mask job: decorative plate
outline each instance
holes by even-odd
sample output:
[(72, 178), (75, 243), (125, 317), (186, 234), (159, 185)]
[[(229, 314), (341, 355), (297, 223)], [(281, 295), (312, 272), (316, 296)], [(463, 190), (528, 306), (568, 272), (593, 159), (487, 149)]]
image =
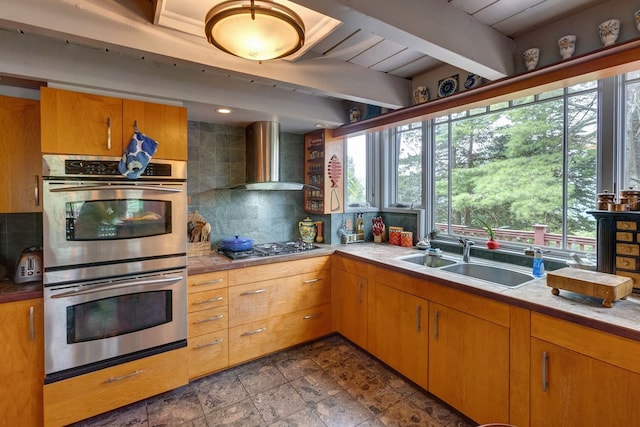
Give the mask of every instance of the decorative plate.
[(441, 80), (439, 80), (438, 87), (438, 93), (439, 97), (445, 97), (458, 92), (459, 88), (459, 78), (458, 74), (451, 76)]
[(473, 73), (469, 73), (466, 80), (464, 84), (465, 89), (469, 90), (470, 89), (474, 88), (482, 84), (482, 77), (478, 76), (478, 75)]

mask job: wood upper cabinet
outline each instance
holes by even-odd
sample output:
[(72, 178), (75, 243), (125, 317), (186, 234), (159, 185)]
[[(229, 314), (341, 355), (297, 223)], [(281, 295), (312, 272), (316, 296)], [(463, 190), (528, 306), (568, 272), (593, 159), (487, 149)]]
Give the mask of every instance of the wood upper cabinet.
[[(379, 282), (374, 286), (374, 306), (370, 308), (373, 312), (373, 324), (370, 329), (369, 346), (369, 351), (374, 355), (422, 387), (427, 389), (428, 355), (428, 301)], [(402, 280), (402, 275), (397, 275), (399, 280)]]
[(41, 87), (41, 124), (42, 134), (41, 143), (42, 152), (49, 153), (89, 155), (99, 155), (120, 157), (123, 153), (122, 99), (113, 97)]
[(36, 100), (0, 96), (0, 127), (2, 131), (2, 139), (0, 143), (0, 160), (2, 164), (0, 171), (0, 182), (11, 185), (5, 185), (0, 198), (0, 213), (35, 212), (42, 212), (41, 195), (41, 185), (42, 163), (40, 148), (40, 103)]
[(374, 283), (368, 279), (373, 276), (374, 267), (370, 264), (358, 262), (348, 258), (338, 256), (335, 260), (335, 278), (332, 290), (332, 305), (335, 329), (341, 334), (364, 349), (368, 349), (369, 307), (369, 283)]
[(42, 299), (34, 299), (0, 304), (0, 342), (0, 355), (5, 366), (0, 371), (0, 426), (42, 426), (43, 420), (44, 343), (43, 306)]
[(492, 422), (509, 422), (509, 328), (440, 304), (429, 302), (429, 317), (430, 330), (429, 337), (429, 355), (428, 390), (480, 424)]
[(637, 401), (640, 394), (640, 343), (561, 320), (533, 313), (531, 325), (532, 340), (531, 345), (531, 427), (579, 426), (584, 427), (619, 426), (640, 426), (640, 406)]
[(155, 158), (179, 160), (187, 160), (187, 109), (182, 107), (123, 99), (123, 126), (124, 130), (123, 139), (125, 147), (132, 135), (136, 124), (139, 130), (159, 143)]
[(141, 132), (159, 142), (158, 149), (153, 158), (187, 160), (187, 118), (186, 109), (181, 107), (57, 89), (42, 87), (41, 94), (42, 152), (50, 153), (86, 155), (98, 155), (120, 157), (133, 135), (136, 123)]

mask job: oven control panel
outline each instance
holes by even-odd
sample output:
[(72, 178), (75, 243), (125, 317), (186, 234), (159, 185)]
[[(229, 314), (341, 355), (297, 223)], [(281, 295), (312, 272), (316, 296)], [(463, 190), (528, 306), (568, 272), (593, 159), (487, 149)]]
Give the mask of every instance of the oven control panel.
[[(121, 176), (118, 167), (119, 161), (105, 160), (77, 160), (65, 160), (65, 175), (70, 176), (78, 175), (109, 176)], [(150, 162), (147, 166), (142, 175), (146, 176), (165, 177), (171, 177), (171, 165)]]

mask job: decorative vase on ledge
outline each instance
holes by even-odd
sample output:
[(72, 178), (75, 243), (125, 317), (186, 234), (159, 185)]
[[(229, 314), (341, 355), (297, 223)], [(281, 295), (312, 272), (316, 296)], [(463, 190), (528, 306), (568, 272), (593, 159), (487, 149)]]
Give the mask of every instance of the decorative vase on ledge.
[(486, 244), (488, 249), (498, 249), (500, 246), (499, 242), (495, 240), (491, 239), (489, 240), (488, 240)]
[(562, 58), (563, 59), (567, 59), (571, 57), (575, 51), (576, 37), (575, 35), (568, 35), (561, 37), (558, 41), (559, 52)]

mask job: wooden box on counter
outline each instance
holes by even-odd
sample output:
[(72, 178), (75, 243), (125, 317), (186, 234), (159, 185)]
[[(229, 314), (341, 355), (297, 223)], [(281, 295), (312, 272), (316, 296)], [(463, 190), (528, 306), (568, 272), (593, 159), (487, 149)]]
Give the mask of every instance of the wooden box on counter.
[(328, 130), (318, 130), (304, 136), (305, 148), (304, 158), (305, 162), (305, 184), (319, 188), (316, 190), (305, 187), (304, 194), (304, 211), (313, 214), (321, 214), (342, 213), (344, 209), (344, 170), (346, 163), (344, 158), (343, 139), (332, 139)]

